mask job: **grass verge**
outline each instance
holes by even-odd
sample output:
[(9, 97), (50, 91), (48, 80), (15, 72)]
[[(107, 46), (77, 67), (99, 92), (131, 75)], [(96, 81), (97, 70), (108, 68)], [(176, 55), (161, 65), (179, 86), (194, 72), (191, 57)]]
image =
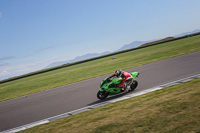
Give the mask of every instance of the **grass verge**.
[(196, 79), (191, 81), (170, 87), (143, 95), (114, 103), (99, 107), (89, 111), (84, 112), (71, 116), (49, 123), (43, 125), (37, 126), (33, 128), (22, 131), (22, 133), (44, 133), (48, 132), (65, 133), (85, 133), (103, 133), (101, 132), (118, 133), (131, 132), (142, 133), (146, 132), (151, 133), (190, 133), (199, 133), (200, 131), (200, 79)]
[(113, 56), (118, 58), (116, 59), (112, 60), (112, 56), (76, 65), (44, 73), (12, 81), (6, 83), (0, 84), (0, 101), (2, 101), (10, 99), (29, 94), (49, 89), (67, 84), (79, 81), (98, 76), (113, 72), (118, 68), (125, 69), (134, 67), (153, 62), (173, 57), (192, 52), (199, 51), (200, 49), (199, 44), (200, 46), (200, 35), (192, 37), (174, 41), (153, 46), (124, 53)]

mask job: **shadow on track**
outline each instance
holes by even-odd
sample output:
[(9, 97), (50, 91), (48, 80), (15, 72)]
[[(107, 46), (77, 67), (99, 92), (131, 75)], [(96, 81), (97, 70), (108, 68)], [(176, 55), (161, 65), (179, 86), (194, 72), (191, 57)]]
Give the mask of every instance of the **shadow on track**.
[(131, 94), (130, 93), (124, 92), (122, 93), (110, 96), (103, 100), (99, 100), (91, 103), (89, 104), (88, 105), (88, 106), (100, 103), (104, 102), (118, 98), (119, 98), (127, 94)]

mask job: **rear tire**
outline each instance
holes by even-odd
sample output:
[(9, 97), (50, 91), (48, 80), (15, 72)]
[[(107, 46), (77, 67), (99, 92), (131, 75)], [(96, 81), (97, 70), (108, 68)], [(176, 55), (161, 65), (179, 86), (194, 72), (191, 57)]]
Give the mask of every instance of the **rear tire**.
[(130, 87), (129, 93), (130, 92), (131, 92), (135, 90), (138, 85), (138, 82), (135, 80), (134, 80)]
[(109, 94), (110, 93), (108, 93), (105, 91), (98, 91), (97, 96), (97, 98), (101, 100), (106, 99)]

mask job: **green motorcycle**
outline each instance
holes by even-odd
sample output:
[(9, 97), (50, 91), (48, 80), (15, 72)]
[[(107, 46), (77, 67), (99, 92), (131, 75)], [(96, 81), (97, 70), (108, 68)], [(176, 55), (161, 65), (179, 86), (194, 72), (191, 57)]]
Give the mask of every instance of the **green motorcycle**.
[[(123, 79), (120, 77), (121, 78), (113, 77), (112, 79), (108, 77), (107, 77), (101, 82), (100, 87), (100, 89), (97, 94), (97, 98), (101, 100), (105, 99), (110, 95), (114, 95), (120, 93), (125, 91), (121, 89), (123, 88), (116, 86), (121, 83)], [(135, 80), (136, 76), (137, 78), (139, 74), (138, 72), (133, 72), (129, 74), (133, 75), (132, 76), (132, 80), (130, 81), (126, 81), (127, 85), (127, 89), (126, 90), (127, 92), (131, 92), (135, 90), (138, 84), (137, 80)]]

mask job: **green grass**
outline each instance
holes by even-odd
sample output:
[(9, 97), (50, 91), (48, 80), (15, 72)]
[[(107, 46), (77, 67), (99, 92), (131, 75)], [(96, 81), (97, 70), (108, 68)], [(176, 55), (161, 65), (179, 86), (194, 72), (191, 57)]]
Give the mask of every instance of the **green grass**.
[[(153, 62), (180, 55), (185, 54), (192, 52), (199, 51), (200, 49), (200, 35), (192, 37), (174, 41), (153, 46), (145, 48), (124, 53), (104, 58), (84, 63), (52, 71), (20, 79), (1, 84), (0, 85), (0, 101), (2, 101), (10, 99), (29, 94), (49, 89), (60, 86), (79, 81), (98, 76), (114, 72), (117, 68), (125, 69), (134, 67)], [(117, 57), (117, 59), (112, 59), (112, 57)]]
[(170, 87), (143, 95), (135, 97), (107, 105), (64, 118), (42, 125), (34, 127), (30, 129), (22, 131), (22, 133), (48, 133), (46, 132), (57, 133), (147, 133), (145, 132), (152, 133), (199, 133), (200, 131), (200, 79), (196, 79), (191, 81)]

